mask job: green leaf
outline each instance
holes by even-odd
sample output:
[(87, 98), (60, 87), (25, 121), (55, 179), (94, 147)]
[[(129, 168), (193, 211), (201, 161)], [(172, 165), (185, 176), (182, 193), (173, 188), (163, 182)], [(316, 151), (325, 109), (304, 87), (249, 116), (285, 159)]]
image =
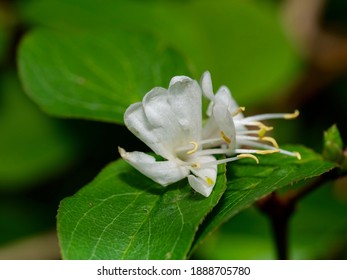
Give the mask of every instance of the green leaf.
[(114, 31), (125, 26), (129, 29), (150, 32), (168, 42), (190, 59), (194, 68), (195, 79), (199, 79), (204, 70), (210, 70), (213, 78), (215, 88), (223, 84), (229, 86), (239, 103), (251, 106), (260, 102), (267, 102), (272, 95), (279, 99), (279, 94), (286, 94), (281, 89), (291, 84), (300, 70), (300, 59), (284, 30), (280, 15), (283, 7), (269, 1), (217, 0), (212, 3), (208, 0), (182, 1), (163, 1), (105, 0), (102, 5), (92, 0), (39, 0), (37, 1), (23, 1), (19, 8), (27, 22), (39, 26), (44, 26), (64, 31), (75, 30), (99, 30), (110, 29)]
[(61, 33), (41, 29), (28, 34), (21, 43), (18, 56), (20, 76), (27, 93), (47, 112), (57, 116), (92, 119), (119, 123), (123, 123), (123, 115), (126, 108), (132, 103), (140, 101), (145, 93), (155, 86), (167, 86), (172, 76), (177, 75), (187, 74), (186, 64), (180, 55), (172, 49), (147, 34), (127, 32), (117, 30), (100, 32)]
[(225, 189), (224, 167), (220, 166), (218, 179), (215, 188), (210, 197), (206, 198), (199, 194), (194, 192), (185, 180), (164, 188), (145, 177), (122, 160), (118, 160), (104, 169), (93, 182), (86, 186), (73, 196), (65, 199), (61, 203), (58, 213), (58, 231), (63, 259), (184, 259), (190, 248), (197, 230), (204, 218), (217, 203)]
[(332, 125), (328, 130), (324, 132), (323, 147), (323, 152), (322, 154), (325, 159), (330, 161), (339, 163), (342, 160), (343, 156), (343, 142), (339, 131), (336, 125)]
[[(301, 200), (291, 220), (290, 225), (289, 259), (337, 259), (342, 256), (339, 253), (347, 250), (346, 244), (347, 222), (346, 218), (347, 204), (347, 193), (344, 183), (339, 191), (333, 183), (329, 183), (317, 189)], [(203, 259), (245, 259), (249, 260), (260, 259), (276, 259), (276, 251), (268, 218), (260, 211), (255, 207), (251, 207), (234, 216), (231, 220), (224, 224), (200, 246), (194, 254), (194, 258)]]
[(239, 259), (246, 260), (256, 260), (263, 259), (268, 260), (274, 258), (275, 254), (273, 246), (272, 236), (268, 221), (264, 215), (254, 207), (250, 207), (241, 212), (232, 219), (224, 224), (215, 232), (205, 240), (202, 246), (199, 246), (192, 257), (198, 259), (227, 260)]
[(1, 77), (0, 82), (0, 160), (0, 189), (5, 190), (10, 190), (29, 187), (37, 183), (39, 183), (66, 170), (75, 162), (78, 154), (76, 139), (68, 134), (66, 129), (60, 121), (50, 118), (44, 114), (29, 100), (20, 87), (19, 81), (14, 73), (9, 72)]
[(248, 207), (261, 198), (277, 190), (294, 183), (318, 176), (334, 168), (335, 164), (324, 160), (322, 157), (311, 150), (302, 146), (284, 146), (283, 148), (287, 150), (298, 151), (301, 155), (301, 160), (281, 154), (275, 154), (259, 156), (260, 162), (258, 166), (251, 161), (241, 160), (236, 163), (227, 164), (227, 189), (218, 204), (213, 210), (206, 221), (202, 226), (197, 239), (195, 247), (209, 234), (214, 231), (225, 222), (247, 207)]
[[(177, 31), (176, 42), (182, 42), (186, 54), (192, 59), (199, 74), (206, 69), (211, 72), (215, 89), (222, 85), (227, 85), (231, 90), (238, 103), (253, 106), (261, 102), (265, 103), (272, 97), (278, 98), (282, 88), (288, 86), (298, 75), (300, 62), (299, 58), (286, 35), (283, 29), (283, 25), (280, 19), (281, 8), (273, 3), (263, 3), (266, 1), (219, 0), (212, 2), (207, 0), (203, 1), (191, 1), (185, 12), (181, 8), (186, 20), (193, 26), (184, 32), (185, 27)], [(191, 32), (190, 36), (186, 36), (189, 40), (179, 40), (180, 33), (187, 33)]]

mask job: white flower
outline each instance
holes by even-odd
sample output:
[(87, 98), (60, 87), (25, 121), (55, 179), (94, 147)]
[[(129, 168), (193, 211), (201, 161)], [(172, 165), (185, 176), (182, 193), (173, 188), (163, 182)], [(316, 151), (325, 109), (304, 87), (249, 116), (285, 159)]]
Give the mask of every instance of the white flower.
[(140, 152), (127, 152), (123, 149), (119, 148), (120, 155), (125, 160), (142, 173), (156, 182), (164, 186), (178, 181), (188, 176), (189, 183), (193, 189), (205, 196), (209, 196), (216, 182), (218, 161), (210, 153), (204, 154), (199, 154), (202, 148), (200, 144), (201, 140), (202, 126), (201, 97), (201, 90), (197, 82), (185, 76), (176, 76), (171, 81), (168, 90), (158, 87), (155, 88), (146, 94), (141, 102), (133, 104), (126, 110), (124, 117), (125, 123), (129, 130), (141, 140), (158, 155), (162, 156), (166, 160), (157, 162), (153, 156)]
[[(144, 142), (152, 151), (165, 160), (157, 161), (153, 156), (140, 152), (127, 152), (119, 146), (119, 152), (122, 158), (143, 174), (161, 185), (166, 186), (187, 177), (189, 183), (194, 190), (207, 197), (211, 194), (216, 181), (218, 164), (234, 161), (243, 158), (251, 158), (259, 162), (253, 154), (263, 154), (278, 152), (299, 157), (298, 153), (286, 151), (278, 148), (276, 141), (270, 137), (264, 135), (270, 128), (261, 123), (260, 120), (275, 118), (292, 118), (298, 114), (267, 114), (244, 118), (242, 112), (244, 108), (238, 106), (231, 96), (230, 92), (227, 87), (221, 87), (215, 95), (213, 94), (212, 83), (209, 72), (205, 72), (202, 79), (202, 89), (204, 93), (211, 101), (208, 111), (209, 118), (203, 129), (202, 124), (202, 95), (200, 86), (196, 81), (184, 76), (176, 76), (171, 79), (168, 89), (158, 87), (154, 88), (144, 96), (143, 101), (131, 105), (126, 111), (124, 117), (125, 124), (131, 132)], [(229, 156), (233, 154), (239, 154), (236, 156), (218, 160), (213, 156), (218, 154), (225, 154)], [(266, 150), (250, 149), (242, 149), (243, 145), (264, 149)], [(254, 126), (258, 129), (248, 129)]]
[[(273, 129), (260, 122), (265, 120), (282, 118), (287, 119), (296, 118), (300, 112), (296, 110), (293, 114), (282, 113), (257, 115), (245, 118), (242, 112), (246, 109), (244, 107), (240, 107), (232, 97), (231, 93), (227, 87), (222, 86), (214, 96), (210, 73), (207, 70), (203, 75), (201, 81), (201, 85), (203, 93), (210, 101), (209, 107), (207, 111), (209, 118), (203, 130), (203, 138), (219, 138), (222, 142), (220, 152), (229, 155), (241, 153), (254, 154), (267, 154), (275, 152), (279, 152), (291, 156), (296, 156), (299, 160), (301, 157), (299, 153), (287, 151), (279, 148), (275, 139), (271, 137), (265, 136), (266, 132)], [(241, 149), (242, 145), (255, 148), (260, 148), (263, 150), (255, 149)]]

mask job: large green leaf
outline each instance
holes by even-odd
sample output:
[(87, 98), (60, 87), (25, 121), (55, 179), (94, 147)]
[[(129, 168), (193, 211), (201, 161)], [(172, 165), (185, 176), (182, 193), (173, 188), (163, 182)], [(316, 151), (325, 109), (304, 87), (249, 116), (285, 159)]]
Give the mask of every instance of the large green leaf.
[(187, 74), (187, 69), (181, 56), (173, 50), (147, 34), (134, 33), (115, 30), (111, 32), (105, 31), (81, 33), (62, 33), (45, 30), (37, 30), (28, 34), (22, 42), (19, 51), (19, 69), (21, 78), (26, 91), (45, 111), (58, 116), (82, 118), (107, 121), (119, 123), (123, 123), (123, 113), (130, 104), (141, 100), (143, 95), (155, 86), (167, 86), (172, 76), (177, 75)]
[(202, 227), (196, 242), (198, 244), (209, 234), (218, 228), (222, 224), (256, 201), (274, 191), (289, 185), (314, 177), (318, 176), (334, 168), (335, 164), (324, 160), (321, 156), (309, 149), (301, 146), (285, 146), (284, 149), (292, 150), (300, 152), (302, 159), (300, 160), (280, 154), (274, 154), (263, 156), (259, 156), (260, 164), (249, 164), (244, 161), (228, 164), (227, 169), (227, 189), (218, 204), (211, 213)]
[(190, 248), (197, 230), (204, 218), (217, 203), (225, 189), (225, 182), (224, 167), (220, 166), (218, 179), (215, 188), (210, 197), (206, 198), (195, 192), (188, 185), (187, 180), (183, 180), (166, 188), (156, 184), (135, 170), (122, 160), (118, 160), (104, 169), (96, 179), (73, 196), (63, 200), (60, 206), (58, 214), (58, 231), (63, 259), (181, 259), (185, 258)]
[(99, 30), (110, 29), (114, 31), (125, 26), (134, 30), (140, 30), (152, 33), (173, 45), (192, 61), (195, 71), (194, 78), (199, 79), (203, 71), (207, 70), (211, 71), (216, 89), (220, 84), (225, 84), (230, 87), (240, 104), (251, 105), (266, 101), (269, 97), (286, 93), (282, 89), (290, 84), (300, 70), (300, 60), (291, 43), (284, 32), (283, 25), (280, 18), (281, 6), (269, 1), (245, 0), (217, 0), (212, 2), (207, 0), (183, 1), (169, 1), (105, 0), (101, 3), (91, 0), (38, 0), (33, 2), (24, 1), (19, 8), (27, 22), (39, 26), (44, 26), (64, 31), (75, 30)]

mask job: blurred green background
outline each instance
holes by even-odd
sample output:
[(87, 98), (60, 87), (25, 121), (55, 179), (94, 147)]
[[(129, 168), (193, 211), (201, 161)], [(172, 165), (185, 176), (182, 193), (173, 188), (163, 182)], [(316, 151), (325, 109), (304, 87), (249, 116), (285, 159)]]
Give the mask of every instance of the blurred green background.
[[(215, 90), (223, 84), (228, 86), (239, 104), (247, 108), (246, 114), (261, 112), (291, 112), (298, 108), (301, 113), (300, 118), (289, 122), (280, 121), (272, 123), (276, 128), (273, 134), (280, 144), (291, 143), (300, 143), (321, 152), (323, 131), (336, 122), (343, 139), (347, 139), (347, 4), (338, 0), (316, 0), (312, 1), (290, 0), (179, 0), (142, 0), (95, 1), (89, 0), (34, 0), (20, 1), (0, 0), (0, 258), (60, 258), (55, 232), (56, 213), (60, 200), (74, 193), (95, 177), (106, 164), (118, 158), (117, 146), (126, 146), (128, 150), (145, 150), (144, 146), (120, 124), (53, 117), (46, 113), (30, 99), (23, 87), (17, 68), (17, 54), (20, 43), (26, 34), (34, 30), (44, 30), (49, 33), (78, 34), (95, 34), (117, 30), (135, 31), (147, 34), (168, 45), (183, 57), (187, 65), (185, 73), (172, 73), (172, 75), (187, 74), (198, 80), (205, 69), (211, 71)], [(326, 185), (300, 202), (290, 226), (290, 247), (291, 257), (297, 259), (334, 259), (347, 257), (347, 181), (341, 180), (333, 184)], [(200, 259), (274, 259), (275, 255), (268, 220), (253, 206), (239, 214), (210, 237), (192, 257)], [(167, 86), (169, 79), (161, 82), (160, 86)], [(147, 91), (159, 84), (148, 84)], [(102, 40), (97, 35), (90, 40)]]

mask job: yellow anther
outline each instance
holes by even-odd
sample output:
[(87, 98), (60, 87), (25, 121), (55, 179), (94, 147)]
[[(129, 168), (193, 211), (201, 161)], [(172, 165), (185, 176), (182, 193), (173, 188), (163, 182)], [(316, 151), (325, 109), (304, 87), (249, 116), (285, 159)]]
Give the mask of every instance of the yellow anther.
[(267, 131), (265, 128), (261, 128), (258, 133), (259, 138), (263, 138), (265, 135)]
[(255, 160), (258, 165), (259, 163), (259, 161), (257, 157), (251, 154), (241, 154), (236, 156), (239, 158), (250, 158)]
[(284, 117), (284, 119), (293, 119), (298, 117), (299, 115), (299, 110), (295, 110), (294, 113), (289, 114), (285, 114)]
[(239, 114), (240, 113), (245, 111), (245, 107), (239, 107), (239, 108), (235, 110), (235, 111), (231, 113), (232, 118), (233, 117)]
[(214, 181), (209, 177), (206, 177), (205, 179), (207, 183), (209, 186), (213, 186), (214, 185)]
[(199, 169), (201, 166), (199, 163), (194, 163), (190, 166), (193, 168)]
[(268, 154), (277, 153), (281, 151), (277, 149), (273, 149), (275, 150), (260, 150), (255, 153), (259, 154), (264, 155)]
[(232, 143), (231, 142), (231, 139), (225, 135), (226, 134), (222, 131), (219, 133), (221, 134), (221, 138), (228, 144)]
[(276, 148), (280, 148), (279, 147), (275, 139), (271, 137), (263, 137), (259, 139), (261, 139), (261, 140), (269, 142)]
[(186, 152), (188, 155), (192, 154), (197, 151), (198, 147), (198, 143), (197, 143), (193, 141), (189, 142), (191, 144), (194, 146), (193, 149), (190, 150)]
[(261, 130), (269, 131), (273, 130), (273, 127), (271, 127), (267, 126), (260, 122), (251, 122), (246, 125), (254, 126), (258, 126)]
[(298, 152), (294, 152), (294, 153), (298, 160), (301, 160), (302, 158), (300, 153)]

